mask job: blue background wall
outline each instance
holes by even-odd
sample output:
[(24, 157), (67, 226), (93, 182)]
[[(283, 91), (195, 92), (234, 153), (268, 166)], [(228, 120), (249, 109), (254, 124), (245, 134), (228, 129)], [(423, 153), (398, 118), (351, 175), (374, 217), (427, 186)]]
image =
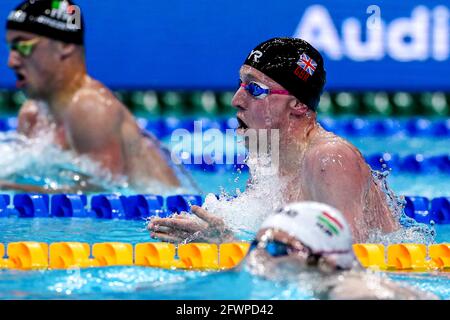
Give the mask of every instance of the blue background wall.
[[(445, 19), (444, 28), (434, 31), (436, 23), (432, 12), (439, 6), (443, 6), (445, 12), (450, 12), (448, 0), (430, 0), (372, 1), (356, 0), (352, 1), (270, 0), (249, 1), (215, 0), (171, 0), (165, 1), (143, 0), (122, 1), (114, 0), (78, 0), (79, 4), (85, 16), (87, 28), (87, 51), (88, 67), (92, 75), (113, 88), (195, 89), (233, 89), (237, 81), (239, 67), (251, 49), (258, 43), (275, 36), (294, 36), (301, 21), (305, 25), (315, 8), (315, 12), (325, 9), (329, 15), (341, 48), (347, 47), (343, 37), (343, 23), (350, 18), (356, 18), (365, 31), (366, 22), (370, 15), (365, 11), (369, 5), (376, 4), (381, 8), (381, 15), (387, 31), (394, 21), (401, 22), (405, 17), (411, 19), (412, 12), (420, 6), (429, 13), (428, 26), (414, 26), (421, 32), (426, 29), (425, 55), (404, 63), (391, 55), (387, 49), (388, 32), (384, 33), (382, 42), (383, 52), (380, 60), (357, 61), (343, 50), (342, 58), (331, 57), (319, 44), (319, 49), (324, 52), (328, 74), (327, 89), (450, 90), (450, 60), (445, 50), (449, 45), (449, 19)], [(5, 45), (0, 47), (0, 87), (13, 87), (15, 78), (6, 66), (7, 50)], [(17, 5), (17, 0), (0, 0), (0, 17), (4, 22), (10, 9)], [(438, 37), (440, 40), (441, 56), (438, 60), (433, 56), (432, 49)], [(407, 43), (413, 41), (406, 36), (400, 41)], [(1, 27), (0, 36), (4, 40), (4, 31)], [(361, 42), (367, 35), (363, 33)]]

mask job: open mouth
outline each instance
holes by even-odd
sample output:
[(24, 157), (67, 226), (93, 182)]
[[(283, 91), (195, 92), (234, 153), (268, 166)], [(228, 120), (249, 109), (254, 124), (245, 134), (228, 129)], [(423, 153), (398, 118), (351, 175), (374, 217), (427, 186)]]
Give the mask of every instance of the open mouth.
[(238, 116), (237, 118), (238, 124), (238, 128), (236, 129), (241, 130), (243, 130), (244, 131), (248, 129), (248, 127), (246, 123), (241, 119)]
[(16, 72), (16, 79), (17, 77), (16, 86), (17, 88), (21, 88), (25, 85), (26, 81), (26, 80), (25, 76), (21, 73), (20, 72)]

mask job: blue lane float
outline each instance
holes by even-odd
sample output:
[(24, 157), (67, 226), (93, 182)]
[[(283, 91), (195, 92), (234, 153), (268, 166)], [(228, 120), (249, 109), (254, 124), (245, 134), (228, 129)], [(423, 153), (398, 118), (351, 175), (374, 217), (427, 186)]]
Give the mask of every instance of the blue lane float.
[(447, 120), (443, 120), (437, 121), (433, 123), (431, 131), (434, 136), (441, 137), (449, 137), (450, 135), (450, 121), (448, 118)]
[[(0, 194), (0, 218), (6, 218), (12, 216), (17, 216), (21, 218), (86, 218), (132, 220), (143, 220), (153, 217), (167, 217), (175, 213), (189, 212), (192, 205), (203, 205), (203, 199), (201, 195), (193, 195), (185, 194), (169, 196), (165, 198), (160, 195), (142, 194), (128, 196), (111, 194), (93, 195), (90, 200), (84, 195), (61, 194), (52, 196), (37, 194), (16, 194), (11, 205), (9, 195)], [(418, 196), (405, 196), (405, 214), (419, 222), (424, 223), (450, 224), (450, 197), (440, 197), (432, 199)]]
[(17, 129), (17, 123), (18, 125), (17, 118), (18, 117), (8, 117), (4, 118), (0, 118), (0, 132), (4, 132), (13, 131)]
[(11, 130), (11, 129), (8, 125), (7, 121), (4, 119), (0, 119), (0, 132), (6, 132)]
[(46, 218), (50, 216), (49, 203), (49, 195), (43, 194), (18, 194), (14, 196), (13, 204), (18, 213), (19, 217), (28, 218)]
[(408, 135), (415, 136), (420, 136), (431, 135), (433, 126), (431, 121), (427, 119), (421, 118), (417, 119), (411, 119), (406, 121), (405, 124), (405, 129)]
[[(371, 119), (356, 117), (352, 118), (336, 119), (328, 117), (319, 117), (318, 121), (326, 130), (348, 136), (386, 136), (398, 134), (403, 134), (411, 136), (446, 137), (450, 137), (450, 119), (438, 119), (432, 120), (425, 118), (399, 119), (392, 118), (376, 119)], [(140, 122), (146, 124), (146, 129), (155, 133), (158, 137), (163, 138), (169, 136), (175, 129), (184, 129), (192, 133), (194, 126), (194, 121), (201, 121), (203, 131), (214, 128), (223, 131), (227, 129), (236, 129), (238, 125), (236, 118), (232, 117), (218, 120), (207, 118), (185, 119), (181, 119), (174, 117), (168, 117), (163, 119), (151, 120)]]
[(427, 170), (431, 171), (444, 172), (450, 172), (450, 156), (448, 155), (440, 155), (432, 157), (426, 158), (425, 158)]
[[(341, 134), (355, 136), (362, 136), (371, 135), (373, 130), (373, 123), (365, 119), (359, 118), (355, 118), (350, 120), (339, 122), (339, 127), (330, 128), (329, 131), (333, 131)], [(336, 126), (336, 121), (335, 124)]]
[(167, 197), (166, 202), (167, 209), (172, 213), (189, 212), (192, 205), (196, 205), (201, 206), (203, 202), (202, 196), (198, 195), (174, 195), (176, 196), (171, 196)]
[(388, 153), (377, 153), (366, 157), (367, 164), (368, 163), (373, 170), (381, 171), (390, 170), (399, 170), (399, 156), (394, 154), (395, 155)]
[(432, 220), (439, 224), (450, 224), (450, 197), (438, 197), (440, 198), (436, 198), (431, 201), (431, 207), (430, 211), (431, 211)]
[(7, 217), (9, 212), (9, 211), (8, 207), (10, 203), (10, 196), (8, 195), (0, 194), (0, 217)]
[[(448, 155), (425, 156), (422, 154), (414, 154), (403, 156), (402, 157), (396, 154), (386, 153), (376, 153), (371, 155), (366, 156), (365, 159), (372, 169), (380, 171), (392, 170), (395, 172), (404, 172), (416, 174), (431, 173), (443, 173), (450, 174), (450, 156)], [(215, 162), (213, 157), (206, 155), (200, 155), (195, 157), (191, 156), (188, 162), (181, 160), (187, 169), (192, 170), (218, 173), (216, 172), (236, 171), (247, 172), (249, 169), (246, 164), (233, 165), (225, 164), (226, 160), (225, 157)], [(242, 163), (243, 159), (235, 160), (239, 157), (245, 159), (245, 155), (234, 155), (235, 163)], [(212, 159), (214, 162), (205, 161)], [(195, 158), (198, 161), (194, 162)]]
[(417, 173), (423, 172), (427, 163), (424, 161), (425, 159), (422, 154), (418, 154), (416, 155), (409, 155), (402, 158), (400, 160), (399, 166), (402, 172), (403, 171)]
[(118, 195), (109, 194), (111, 195), (97, 195), (92, 197), (91, 202), (91, 210), (95, 214), (97, 218), (106, 219), (126, 219), (126, 216), (122, 198)]
[(376, 136), (383, 136), (392, 135), (401, 131), (402, 130), (400, 122), (394, 119), (386, 118), (387, 119), (373, 120), (372, 125), (372, 134)]
[(429, 199), (425, 197), (405, 197), (406, 204), (404, 211), (406, 215), (416, 220), (417, 222), (429, 224), (432, 219), (429, 209), (430, 205)]
[[(405, 119), (394, 118), (374, 119), (357, 117), (338, 119), (319, 116), (319, 123), (327, 130), (340, 134), (351, 136), (362, 136), (366, 135), (385, 136), (399, 134), (403, 134), (411, 136), (446, 137), (450, 137), (450, 119), (443, 118), (439, 119), (431, 119), (420, 117)], [(160, 138), (168, 137), (175, 129), (184, 129), (190, 132), (194, 131), (194, 121), (201, 121), (203, 131), (211, 129), (217, 129), (224, 131), (227, 129), (236, 129), (238, 125), (237, 121), (235, 117), (222, 118), (218, 119), (212, 118), (188, 118), (166, 117), (158, 119), (151, 119), (139, 118), (138, 121), (142, 129), (146, 129)], [(17, 117), (9, 117), (7, 118), (0, 118), (0, 132), (15, 130), (17, 126)]]
[(63, 217), (67, 218), (69, 217), (82, 218), (87, 217), (88, 213), (86, 208), (87, 206), (87, 199), (86, 195), (78, 195), (62, 194), (52, 196), (51, 201), (51, 215), (54, 217)]
[(170, 215), (168, 211), (164, 209), (164, 198), (159, 195), (134, 195), (122, 198), (125, 205), (125, 211), (127, 219), (144, 219), (156, 216), (162, 217), (166, 217)]
[(244, 163), (247, 155), (243, 153), (234, 154), (228, 155), (229, 159), (228, 160), (225, 150), (222, 155), (199, 154), (199, 155), (188, 154), (187, 152), (182, 152), (177, 155), (180, 162), (184, 165), (186, 169), (193, 170), (198, 170), (211, 173), (220, 173), (236, 171), (247, 172), (249, 167)]

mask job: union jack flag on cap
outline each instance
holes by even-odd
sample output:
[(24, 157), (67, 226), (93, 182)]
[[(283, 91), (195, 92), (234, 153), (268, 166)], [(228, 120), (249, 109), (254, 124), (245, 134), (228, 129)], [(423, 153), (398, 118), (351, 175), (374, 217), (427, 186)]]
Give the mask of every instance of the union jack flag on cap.
[(311, 58), (306, 54), (304, 52), (300, 57), (299, 61), (296, 63), (311, 76), (313, 75), (316, 69), (317, 65), (317, 63)]

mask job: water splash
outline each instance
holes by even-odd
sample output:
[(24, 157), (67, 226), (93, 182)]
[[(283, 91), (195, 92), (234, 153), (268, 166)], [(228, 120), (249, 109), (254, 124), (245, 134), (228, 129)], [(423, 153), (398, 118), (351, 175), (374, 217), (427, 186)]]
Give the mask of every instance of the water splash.
[(126, 186), (125, 177), (112, 177), (111, 173), (103, 168), (97, 163), (93, 161), (86, 156), (80, 156), (70, 151), (63, 150), (53, 143), (54, 137), (52, 131), (43, 131), (34, 138), (29, 139), (15, 132), (4, 133), (0, 134), (0, 151), (2, 155), (0, 162), (1, 169), (0, 178), (19, 183), (27, 183), (36, 185), (47, 186), (51, 188), (60, 188), (69, 185), (75, 186), (83, 179), (89, 180), (89, 182), (97, 184), (106, 188), (110, 185), (121, 188)]
[(400, 222), (401, 228), (393, 233), (388, 234), (384, 234), (378, 230), (373, 230), (371, 233), (367, 242), (372, 243), (380, 243), (386, 245), (397, 243), (414, 243), (431, 244), (435, 242), (436, 232), (433, 226), (429, 226), (425, 224), (419, 223), (405, 214), (404, 210), (406, 203), (404, 196), (397, 196), (387, 183), (387, 179), (390, 173), (388, 170), (380, 171), (372, 170), (373, 179), (375, 179), (381, 187), (381, 189), (386, 196), (387, 203), (395, 219)]
[(114, 175), (108, 170), (102, 167), (100, 163), (94, 161), (86, 155), (79, 155), (72, 151), (64, 150), (54, 143), (54, 134), (51, 130), (40, 132), (36, 137), (28, 138), (15, 132), (0, 133), (0, 168), (0, 179), (21, 184), (40, 186), (50, 190), (70, 189), (75, 191), (84, 189), (87, 184), (102, 192), (114, 192), (126, 195), (140, 193), (153, 193), (165, 195), (185, 192), (191, 190), (184, 186), (179, 188), (170, 188), (155, 181), (149, 181), (137, 186), (131, 187), (125, 176)]
[[(274, 171), (270, 171), (270, 159), (260, 156), (256, 157), (251, 155), (246, 161), (253, 179), (244, 192), (237, 190), (236, 198), (223, 191), (218, 200), (212, 193), (206, 197), (204, 207), (212, 213), (222, 217), (232, 229), (242, 235), (247, 232), (246, 238), (257, 231), (263, 220), (275, 210), (283, 205), (282, 190), (283, 182)], [(371, 229), (367, 242), (387, 244), (407, 242), (429, 244), (434, 243), (436, 234), (434, 227), (417, 222), (404, 214), (405, 202), (404, 196), (397, 196), (389, 186), (387, 180), (390, 171), (372, 171), (372, 177), (385, 195), (388, 206), (395, 219), (400, 222), (401, 228), (393, 233), (386, 234), (376, 229)]]
[(269, 157), (249, 155), (245, 162), (249, 167), (252, 180), (248, 185), (246, 190), (242, 193), (238, 188), (236, 191), (237, 196), (232, 196), (223, 191), (218, 200), (214, 194), (207, 195), (204, 206), (208, 211), (223, 218), (228, 225), (235, 231), (241, 233), (247, 233), (256, 232), (264, 220), (268, 216), (283, 204), (281, 186), (283, 185), (278, 177), (277, 173), (272, 167)]

